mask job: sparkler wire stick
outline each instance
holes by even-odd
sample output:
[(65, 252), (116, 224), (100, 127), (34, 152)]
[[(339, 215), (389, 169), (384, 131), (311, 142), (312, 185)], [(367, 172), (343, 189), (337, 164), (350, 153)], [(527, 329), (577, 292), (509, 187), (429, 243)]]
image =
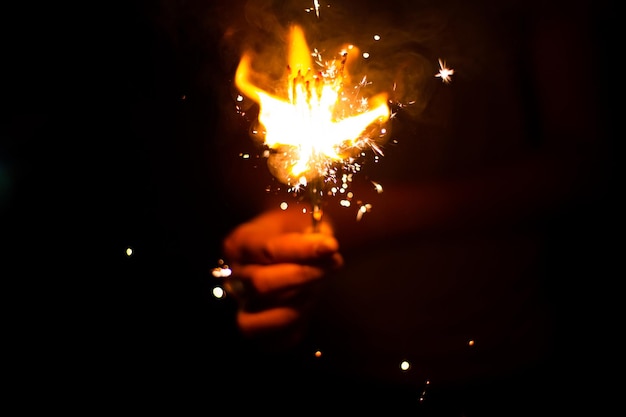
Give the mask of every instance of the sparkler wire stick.
[(323, 215), (322, 203), (323, 193), (323, 187), (324, 181), (323, 177), (319, 176), (310, 183), (310, 200), (312, 208), (312, 219), (313, 231), (314, 233), (319, 232), (320, 223)]

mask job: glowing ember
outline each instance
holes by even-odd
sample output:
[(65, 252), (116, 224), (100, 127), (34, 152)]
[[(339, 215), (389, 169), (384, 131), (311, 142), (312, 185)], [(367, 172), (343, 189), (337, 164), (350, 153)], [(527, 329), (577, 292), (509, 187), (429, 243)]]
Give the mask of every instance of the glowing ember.
[(242, 93), (259, 104), (258, 120), (265, 145), (269, 148), (268, 165), (272, 174), (281, 182), (296, 189), (313, 181), (317, 183), (336, 174), (335, 164), (349, 164), (367, 148), (379, 151), (374, 139), (385, 135), (370, 125), (381, 124), (388, 120), (390, 113), (387, 103), (387, 95), (383, 93), (370, 98), (358, 97), (359, 88), (367, 84), (365, 77), (353, 92), (347, 86), (348, 75), (346, 65), (348, 55), (357, 52), (353, 45), (342, 51), (339, 61), (335, 60), (322, 65), (319, 60), (320, 70), (313, 69), (313, 56), (319, 57), (319, 53), (311, 54), (300, 26), (291, 26), (289, 34), (289, 50), (287, 66), (287, 80), (282, 91), (270, 93), (253, 84), (252, 53), (244, 53), (236, 70), (235, 83)]
[(318, 19), (320, 16), (320, 5), (318, 0), (314, 0), (313, 3), (314, 7), (305, 9), (306, 12), (311, 12), (309, 11), (315, 10), (315, 13)]
[(447, 67), (446, 62), (441, 59), (438, 60), (440, 68), (439, 72), (434, 76), (439, 77), (440, 77), (444, 83), (448, 83), (451, 82), (451, 77), (454, 73), (453, 69)]

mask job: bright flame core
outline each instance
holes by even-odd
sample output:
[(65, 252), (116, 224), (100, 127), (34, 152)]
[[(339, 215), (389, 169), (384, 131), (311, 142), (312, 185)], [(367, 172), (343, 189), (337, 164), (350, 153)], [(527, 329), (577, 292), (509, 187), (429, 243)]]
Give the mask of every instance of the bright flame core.
[[(381, 93), (369, 99), (360, 98), (357, 102), (346, 95), (344, 89), (349, 78), (345, 66), (348, 54), (344, 49), (339, 67), (335, 61), (325, 65), (324, 71), (314, 71), (313, 59), (302, 30), (299, 26), (291, 26), (289, 34), (289, 49), (285, 97), (279, 97), (263, 90), (252, 83), (252, 53), (246, 53), (242, 56), (235, 75), (235, 83), (241, 92), (259, 104), (259, 122), (264, 135), (264, 144), (272, 150), (268, 163), (271, 172), (280, 182), (292, 186), (309, 182), (317, 178), (326, 176), (332, 163), (348, 161), (368, 145), (377, 148), (367, 130), (374, 122), (385, 123), (390, 115), (386, 93)], [(350, 45), (349, 50), (356, 49)]]

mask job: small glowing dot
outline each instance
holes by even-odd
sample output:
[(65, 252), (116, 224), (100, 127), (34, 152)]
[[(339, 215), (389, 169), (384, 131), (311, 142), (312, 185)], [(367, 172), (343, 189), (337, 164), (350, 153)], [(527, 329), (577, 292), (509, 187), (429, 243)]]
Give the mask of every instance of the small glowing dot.
[(373, 36), (373, 38), (375, 41), (379, 41), (381, 39), (380, 35), (376, 34)]
[(405, 360), (400, 363), (400, 369), (404, 371), (406, 371), (410, 369), (410, 363), (407, 361)]
[(348, 200), (341, 200), (340, 203), (341, 206), (346, 207), (350, 207), (351, 205), (350, 201)]
[(322, 356), (322, 352), (319, 350), (317, 350), (314, 355), (318, 358)]
[(131, 247), (127, 247), (125, 252), (128, 257), (130, 257), (133, 253), (133, 249)]
[(238, 102), (242, 102), (244, 99), (245, 98), (241, 95), (237, 95), (236, 100)]
[(447, 68), (445, 61), (441, 59), (439, 59), (440, 70), (439, 71), (435, 76), (436, 77), (440, 77), (444, 83), (450, 83), (451, 81), (451, 77), (454, 73), (454, 70), (450, 68)]
[(357, 212), (356, 220), (359, 221), (361, 220), (364, 214), (370, 212), (372, 206), (368, 203), (367, 203), (360, 206), (358, 211)]
[(250, 159), (250, 154), (246, 153), (242, 153), (241, 156), (244, 159)]
[(281, 203), (280, 204), (280, 209), (285, 210), (288, 208), (288, 204), (287, 202), (283, 202)]
[(214, 296), (214, 297), (219, 299), (224, 298), (226, 294), (223, 288), (218, 286), (214, 287), (212, 292)]
[(217, 278), (225, 278), (231, 275), (232, 273), (231, 269), (226, 266), (227, 267), (219, 268), (214, 268), (212, 272), (212, 275)]
[[(420, 402), (423, 402), (427, 393), (427, 392), (426, 388), (424, 388), (421, 393), (419, 399)], [(424, 383), (425, 387), (426, 386), (430, 385), (430, 381), (428, 380), (427, 379)]]
[(363, 58), (368, 59), (370, 56), (371, 55), (367, 52), (365, 52), (362, 54)]
[(218, 261), (218, 266), (212, 269), (212, 275), (217, 278), (223, 278), (228, 277), (232, 274), (232, 270), (230, 269), (229, 265), (224, 262), (225, 261), (221, 259), (219, 260)]
[(475, 342), (474, 340), (469, 340), (468, 342), (468, 346), (474, 346)]

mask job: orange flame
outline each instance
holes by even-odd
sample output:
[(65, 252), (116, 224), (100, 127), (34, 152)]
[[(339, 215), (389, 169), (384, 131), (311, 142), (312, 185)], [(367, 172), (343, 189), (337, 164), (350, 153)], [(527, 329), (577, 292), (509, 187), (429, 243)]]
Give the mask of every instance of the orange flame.
[[(306, 183), (325, 175), (330, 163), (343, 161), (361, 150), (371, 140), (365, 133), (368, 127), (375, 122), (383, 123), (388, 120), (390, 114), (385, 93), (381, 93), (366, 101), (368, 107), (362, 111), (362, 101), (359, 110), (354, 110), (356, 104), (345, 98), (343, 88), (348, 76), (345, 70), (321, 72), (313, 70), (313, 59), (302, 30), (299, 26), (291, 26), (289, 34), (288, 70), (285, 97), (276, 96), (253, 84), (252, 53), (244, 53), (239, 63), (235, 76), (235, 83), (241, 92), (259, 104), (258, 120), (263, 130), (265, 145), (273, 151), (268, 162), (272, 174), (280, 181), (289, 185)], [(343, 53), (344, 63), (348, 53)]]

